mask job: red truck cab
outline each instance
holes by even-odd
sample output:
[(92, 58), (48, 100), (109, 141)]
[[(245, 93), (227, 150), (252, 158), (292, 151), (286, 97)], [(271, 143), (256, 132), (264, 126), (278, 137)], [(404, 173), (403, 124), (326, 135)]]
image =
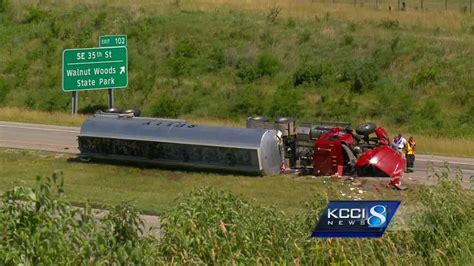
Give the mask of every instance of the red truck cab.
[[(346, 175), (385, 177), (390, 177), (392, 185), (399, 186), (404, 168), (406, 162), (402, 155), (390, 148), (390, 140), (385, 129), (381, 127), (375, 127), (375, 124), (367, 123), (359, 126), (356, 132), (361, 134), (355, 134), (350, 130), (343, 130), (337, 127), (322, 135), (314, 141), (314, 153), (313, 157), (314, 175), (318, 176), (327, 175), (334, 175), (340, 177)], [(375, 133), (375, 137), (370, 136), (371, 133)]]

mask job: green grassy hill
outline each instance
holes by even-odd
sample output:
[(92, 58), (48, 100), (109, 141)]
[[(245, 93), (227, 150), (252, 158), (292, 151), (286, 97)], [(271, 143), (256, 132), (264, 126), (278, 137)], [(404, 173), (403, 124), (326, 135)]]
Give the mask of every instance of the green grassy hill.
[[(309, 7), (285, 5), (273, 8), (263, 5), (237, 5), (238, 1), (216, 1), (225, 3), (196, 3), (189, 1), (142, 1), (138, 4), (130, 4), (126, 1), (116, 1), (112, 4), (78, 1), (59, 4), (48, 1), (23, 1), (19, 3), (1, 0), (0, 5), (0, 106), (12, 106), (45, 111), (70, 111), (70, 94), (61, 90), (61, 55), (65, 48), (98, 47), (98, 35), (127, 33), (129, 44), (129, 88), (116, 90), (116, 105), (126, 107), (141, 107), (145, 115), (176, 117), (240, 120), (252, 114), (265, 114), (270, 116), (289, 115), (307, 121), (330, 120), (342, 120), (356, 123), (365, 120), (373, 120), (395, 129), (414, 133), (438, 136), (474, 138), (474, 18), (471, 14), (432, 12), (394, 12), (347, 8), (342, 10), (319, 5)], [(80, 108), (82, 112), (90, 112), (106, 105), (106, 91), (80, 93)]]

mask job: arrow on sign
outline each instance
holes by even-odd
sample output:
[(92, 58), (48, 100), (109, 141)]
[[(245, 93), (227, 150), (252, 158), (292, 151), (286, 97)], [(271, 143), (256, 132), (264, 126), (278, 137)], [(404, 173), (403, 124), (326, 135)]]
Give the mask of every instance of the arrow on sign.
[(124, 74), (125, 72), (125, 66), (121, 66), (120, 69), (120, 73), (118, 74)]

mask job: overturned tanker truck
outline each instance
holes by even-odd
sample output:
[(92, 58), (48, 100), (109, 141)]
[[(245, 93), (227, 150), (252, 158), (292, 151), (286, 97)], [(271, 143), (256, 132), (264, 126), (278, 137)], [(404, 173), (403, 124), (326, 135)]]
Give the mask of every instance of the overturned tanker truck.
[(260, 175), (273, 175), (290, 170), (312, 174), (318, 176), (327, 175), (344, 176), (371, 176), (390, 177), (392, 185), (398, 187), (403, 173), (405, 162), (404, 158), (389, 147), (390, 143), (386, 130), (371, 123), (366, 123), (357, 127), (355, 134), (350, 124), (326, 122), (315, 124), (302, 123), (297, 125), (294, 119), (286, 117), (273, 120), (261, 116), (249, 117), (245, 128), (207, 126), (191, 124), (183, 120), (140, 117), (133, 113), (118, 113), (98, 112), (82, 124), (78, 139), (81, 160), (100, 159), (148, 163), (165, 166), (229, 171)]

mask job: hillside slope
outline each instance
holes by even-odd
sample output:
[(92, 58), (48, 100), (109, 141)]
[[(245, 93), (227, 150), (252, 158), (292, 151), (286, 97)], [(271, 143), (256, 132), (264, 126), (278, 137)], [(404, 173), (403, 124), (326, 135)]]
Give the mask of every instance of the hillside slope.
[[(289, 115), (306, 121), (339, 120), (355, 122), (373, 120), (401, 131), (438, 136), (474, 138), (474, 20), (472, 14), (428, 13), (422, 15), (411, 13), (358, 10), (355, 14), (317, 7), (303, 16), (289, 6), (249, 10), (194, 4), (190, 1), (176, 1), (179, 5), (166, 1), (142, 1), (143, 5), (118, 1), (113, 5), (91, 1), (37, 4), (33, 1), (25, 1), (21, 4), (1, 1), (0, 16), (0, 106), (13, 106), (46, 111), (69, 111), (71, 94), (61, 91), (61, 59), (63, 48), (98, 47), (98, 35), (127, 33), (129, 44), (129, 88), (116, 90), (116, 105), (127, 107), (140, 107), (146, 115), (174, 117), (203, 117), (236, 120), (255, 114), (265, 114), (270, 116)], [(106, 91), (80, 93), (80, 108), (82, 112), (91, 112), (106, 105)], [(428, 22), (418, 23), (424, 19), (433, 19)]]

